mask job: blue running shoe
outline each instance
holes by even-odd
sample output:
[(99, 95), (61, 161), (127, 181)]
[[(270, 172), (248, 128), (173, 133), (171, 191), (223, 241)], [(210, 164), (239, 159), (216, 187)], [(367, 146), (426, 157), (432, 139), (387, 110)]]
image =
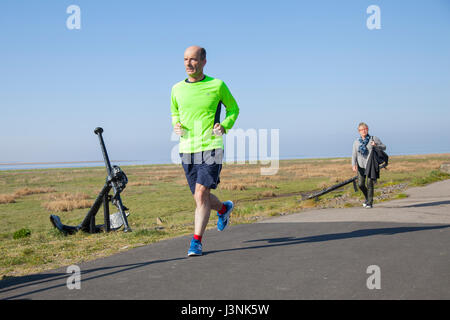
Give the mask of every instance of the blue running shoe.
[(218, 218), (217, 227), (218, 231), (222, 231), (228, 226), (229, 222), (229, 218), (232, 211), (234, 207), (234, 205), (232, 201), (227, 201), (223, 204), (227, 207), (227, 211), (223, 214), (219, 214), (218, 212)]
[(188, 256), (201, 256), (202, 254), (202, 246), (201, 242), (195, 239), (192, 239), (191, 242), (190, 247), (188, 251)]

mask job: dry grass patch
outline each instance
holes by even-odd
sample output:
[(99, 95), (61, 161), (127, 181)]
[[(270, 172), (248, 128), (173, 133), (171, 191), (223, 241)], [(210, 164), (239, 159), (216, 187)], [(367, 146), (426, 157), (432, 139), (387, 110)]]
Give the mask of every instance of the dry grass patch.
[(304, 209), (314, 208), (317, 207), (318, 202), (314, 200), (316, 199), (310, 199), (302, 201), (300, 207)]
[(38, 194), (55, 192), (57, 190), (54, 188), (48, 187), (32, 188), (24, 187), (26, 188), (22, 188), (15, 191), (14, 194), (16, 197), (20, 197), (34, 194)]
[(64, 212), (71, 211), (77, 209), (90, 208), (92, 204), (92, 202), (87, 200), (76, 201), (72, 200), (61, 200), (59, 201), (54, 201), (46, 203), (43, 204), (43, 207), (52, 212)]
[[(180, 179), (174, 180), (174, 183), (181, 186), (187, 186), (188, 184), (186, 178), (182, 178)], [(219, 185), (222, 184), (221, 182)]]
[(393, 162), (389, 163), (388, 170), (394, 172), (408, 172), (415, 171), (423, 169), (424, 170), (428, 170), (431, 168), (438, 169), (443, 162), (444, 161), (438, 160), (429, 160), (426, 162), (422, 163), (402, 161), (403, 162)]
[(84, 193), (78, 192), (73, 193), (63, 192), (63, 193), (48, 195), (45, 198), (45, 199), (53, 201), (69, 200), (76, 200), (74, 201), (80, 200), (84, 200), (92, 198), (88, 195)]
[(0, 194), (0, 204), (15, 203), (17, 198), (34, 194), (38, 194), (54, 192), (57, 190), (55, 189), (50, 187), (30, 188), (27, 187), (16, 190), (14, 193), (10, 194)]
[(88, 195), (81, 193), (69, 193), (65, 192), (60, 194), (50, 195), (46, 197), (49, 201), (42, 204), (44, 208), (52, 212), (64, 212), (71, 211), (77, 209), (81, 209), (88, 208), (92, 206), (92, 200), (87, 200), (90, 198)]
[(178, 177), (178, 175), (157, 175), (151, 178), (158, 181), (169, 181)]
[(226, 190), (238, 190), (240, 191), (245, 190), (247, 189), (246, 185), (245, 185), (241, 183), (220, 183), (219, 186), (221, 189)]
[(15, 203), (16, 196), (13, 194), (0, 194), (0, 204)]
[(136, 182), (130, 182), (129, 181), (128, 186), (149, 186), (154, 185), (151, 182), (147, 181), (140, 181)]
[(255, 187), (260, 188), (266, 188), (275, 189), (279, 189), (279, 187), (275, 185), (263, 182), (258, 182), (254, 184)]
[(257, 194), (258, 197), (262, 197), (266, 198), (271, 197), (276, 197), (277, 195), (272, 191), (263, 191), (265, 192), (261, 192)]

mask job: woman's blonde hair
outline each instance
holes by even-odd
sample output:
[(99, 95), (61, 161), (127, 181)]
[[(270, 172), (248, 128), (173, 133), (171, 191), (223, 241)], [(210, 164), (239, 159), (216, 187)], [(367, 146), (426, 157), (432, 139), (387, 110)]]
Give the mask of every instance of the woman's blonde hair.
[(368, 128), (368, 125), (366, 123), (362, 122), (360, 122), (357, 128), (360, 129), (358, 128), (363, 127)]

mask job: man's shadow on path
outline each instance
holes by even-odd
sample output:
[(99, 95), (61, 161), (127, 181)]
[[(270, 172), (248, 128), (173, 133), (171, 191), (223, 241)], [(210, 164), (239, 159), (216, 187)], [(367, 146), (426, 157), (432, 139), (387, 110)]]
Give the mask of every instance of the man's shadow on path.
[(319, 242), (337, 240), (356, 238), (380, 235), (393, 235), (401, 233), (412, 232), (426, 230), (441, 229), (450, 227), (450, 225), (441, 225), (437, 226), (428, 226), (406, 227), (383, 228), (373, 229), (364, 229), (342, 233), (328, 234), (304, 237), (292, 237), (272, 238), (249, 240), (243, 243), (260, 242), (268, 242), (265, 244), (248, 247), (234, 248), (219, 250), (209, 251), (203, 254), (209, 254), (221, 252), (238, 251), (242, 250), (266, 248), (270, 247), (294, 245), (298, 244)]
[(409, 204), (394, 206), (384, 206), (383, 204), (382, 208), (413, 208), (430, 207), (446, 205), (450, 204), (450, 200), (445, 200), (443, 201), (438, 201), (425, 203), (421, 203), (409, 205)]
[(359, 237), (365, 237), (377, 235), (394, 235), (394, 234), (410, 232), (425, 230), (429, 230), (446, 228), (450, 227), (450, 225), (442, 225), (438, 226), (431, 226), (409, 227), (382, 228), (376, 229), (364, 229), (343, 233), (330, 234), (313, 236), (298, 238), (289, 237), (251, 240), (245, 242), (253, 242), (266, 241), (269, 243), (279, 243), (285, 242), (289, 244), (294, 244), (291, 242), (300, 243), (318, 242), (325, 241), (347, 239)]
[[(259, 239), (244, 241), (244, 243), (265, 242), (268, 244), (256, 245), (252, 246), (209, 251), (203, 253), (203, 255), (208, 255), (223, 252), (228, 252), (267, 248), (279, 246), (286, 246), (302, 244), (365, 237), (380, 235), (393, 235), (402, 233), (429, 230), (442, 229), (450, 227), (450, 225), (439, 225), (437, 226), (396, 227), (391, 228), (363, 229), (349, 232), (318, 235), (298, 238), (290, 237)], [(13, 296), (2, 298), (3, 299), (16, 299), (31, 294), (66, 286), (66, 280), (71, 274), (56, 272), (9, 278), (0, 282), (0, 294), (21, 288), (48, 283), (49, 286)], [(92, 280), (156, 264), (188, 259), (187, 257), (178, 257), (176, 258), (166, 259), (104, 267), (82, 270), (81, 274), (83, 283)], [(108, 272), (94, 275), (89, 278), (85, 278), (85, 276), (97, 271), (110, 271)], [(4, 289), (12, 286), (17, 286), (10, 289)], [(49, 283), (53, 281), (58, 281), (58, 283)]]

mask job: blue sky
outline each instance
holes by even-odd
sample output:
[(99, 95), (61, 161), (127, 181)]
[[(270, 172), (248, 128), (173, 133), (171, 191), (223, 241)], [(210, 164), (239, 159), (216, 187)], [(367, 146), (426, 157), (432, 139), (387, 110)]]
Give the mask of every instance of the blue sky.
[[(40, 1), (2, 0), (0, 6), (0, 162), (21, 161), (77, 161), (102, 159), (94, 127), (103, 126), (105, 140), (111, 159), (146, 160), (155, 163), (169, 163), (171, 150), (177, 143), (171, 140), (170, 91), (173, 84), (185, 78), (183, 55), (185, 47), (194, 44), (204, 46), (208, 53), (205, 74), (225, 80), (239, 104), (241, 113), (234, 127), (244, 129), (280, 129), (280, 157), (313, 157), (350, 156), (352, 142), (357, 136), (356, 126), (361, 120), (369, 124), (371, 134), (377, 135), (387, 145), (389, 154), (450, 153), (450, 1), (441, 0), (425, 1), (298, 1), (112, 1), (62, 0)], [(67, 7), (74, 4), (81, 8), (81, 30), (70, 30), (66, 27)], [(368, 5), (379, 5), (381, 12), (381, 30), (369, 30), (366, 25)]]

